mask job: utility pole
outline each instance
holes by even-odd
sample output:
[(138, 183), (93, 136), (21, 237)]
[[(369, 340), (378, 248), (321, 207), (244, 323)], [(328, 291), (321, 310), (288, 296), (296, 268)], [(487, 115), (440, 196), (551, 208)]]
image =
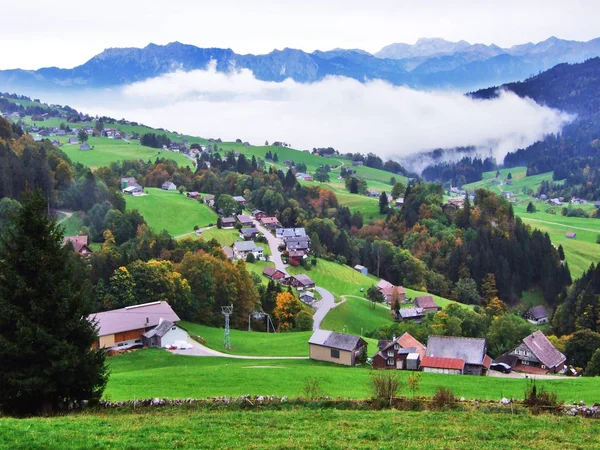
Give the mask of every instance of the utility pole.
[(229, 318), (233, 311), (233, 304), (228, 306), (221, 306), (222, 313), (225, 317), (225, 321), (224, 342), (224, 348), (231, 350), (230, 327), (230, 323)]

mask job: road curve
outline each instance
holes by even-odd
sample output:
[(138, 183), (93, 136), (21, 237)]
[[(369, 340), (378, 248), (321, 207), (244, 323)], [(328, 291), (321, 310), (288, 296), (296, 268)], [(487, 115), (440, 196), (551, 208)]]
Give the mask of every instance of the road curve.
[(270, 356), (250, 356), (226, 354), (209, 348), (191, 339), (188, 342), (194, 347), (186, 350), (172, 350), (171, 352), (174, 354), (202, 357), (220, 357), (233, 359), (256, 360), (305, 360), (309, 357), (290, 357), (282, 356), (278, 357)]

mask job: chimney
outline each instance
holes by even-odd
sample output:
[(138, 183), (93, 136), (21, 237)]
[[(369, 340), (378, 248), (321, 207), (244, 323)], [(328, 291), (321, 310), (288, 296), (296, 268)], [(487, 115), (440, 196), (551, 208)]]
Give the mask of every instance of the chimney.
[(158, 325), (159, 325), (165, 320), (161, 317), (160, 316), (159, 321)]

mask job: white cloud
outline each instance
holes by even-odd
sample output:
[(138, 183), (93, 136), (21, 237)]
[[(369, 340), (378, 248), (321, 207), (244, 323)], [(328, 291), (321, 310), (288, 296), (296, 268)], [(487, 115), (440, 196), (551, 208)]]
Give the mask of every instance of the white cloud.
[(491, 148), (499, 162), (508, 151), (526, 146), (542, 138), (545, 134), (558, 132), (570, 118), (567, 114), (537, 104), (529, 99), (522, 99), (511, 93), (502, 93), (498, 99), (490, 101), (473, 100), (459, 93), (418, 91), (403, 87), (397, 87), (378, 80), (362, 83), (344, 77), (331, 77), (312, 84), (302, 84), (289, 79), (281, 83), (259, 81), (246, 69), (219, 74), (213, 64), (205, 70), (173, 73), (124, 87), (121, 92), (104, 97), (105, 108), (92, 99), (78, 101), (74, 106), (91, 113), (104, 114), (117, 118), (123, 117), (153, 126), (205, 137), (219, 137), (225, 140), (243, 139), (259, 145), (266, 140), (284, 141), (299, 149), (332, 146), (342, 152), (375, 152), (383, 158), (399, 159), (424, 150), (473, 145), (488, 153)]

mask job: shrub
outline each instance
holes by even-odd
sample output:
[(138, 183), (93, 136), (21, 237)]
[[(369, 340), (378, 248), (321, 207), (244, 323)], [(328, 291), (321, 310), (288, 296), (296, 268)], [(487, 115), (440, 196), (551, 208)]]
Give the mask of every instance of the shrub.
[(253, 253), (248, 253), (247, 257), (246, 258), (246, 262), (249, 263), (254, 263), (256, 259)]
[(372, 373), (370, 381), (373, 395), (373, 398), (386, 401), (391, 405), (394, 398), (397, 397), (404, 384), (398, 374), (392, 371), (377, 371)]
[(195, 231), (199, 230), (199, 226), (197, 225), (195, 225), (193, 229), (195, 230), (193, 231)]
[(545, 411), (549, 412), (556, 411), (560, 405), (559, 404), (556, 394), (551, 392), (547, 392), (543, 387), (538, 388), (534, 379), (526, 389), (523, 403), (527, 406), (532, 407), (533, 412), (540, 412)]
[(413, 399), (415, 397), (416, 393), (420, 390), (420, 386), (422, 377), (421, 372), (411, 372), (412, 373), (408, 376), (407, 383), (410, 391), (411, 391)]
[[(316, 266), (317, 264), (317, 259), (315, 258), (314, 257), (311, 261), (311, 265)], [(600, 234), (598, 237), (598, 243), (600, 243)]]
[(324, 396), (324, 394), (318, 378), (314, 377), (306, 377), (302, 391), (304, 398), (311, 399), (316, 399)]
[(446, 388), (442, 386), (438, 386), (435, 393), (432, 398), (432, 407), (439, 409), (447, 407), (453, 407), (456, 403), (456, 398), (453, 392), (450, 388)]

